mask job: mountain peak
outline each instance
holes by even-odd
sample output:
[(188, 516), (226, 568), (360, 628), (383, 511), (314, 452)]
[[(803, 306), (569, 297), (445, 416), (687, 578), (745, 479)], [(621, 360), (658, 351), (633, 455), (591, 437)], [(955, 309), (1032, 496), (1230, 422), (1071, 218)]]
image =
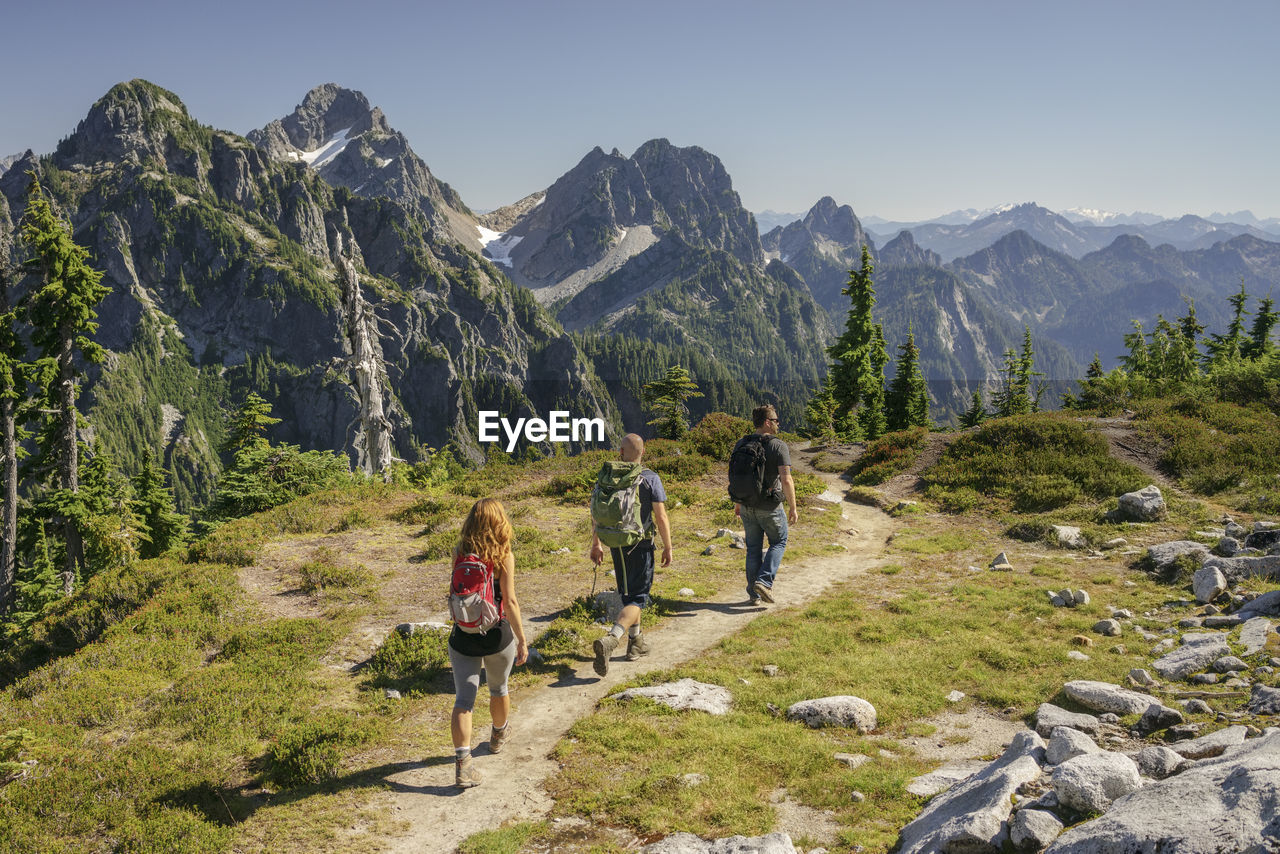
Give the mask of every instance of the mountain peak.
[[(55, 155), (61, 162), (84, 163), (108, 161), (139, 160), (149, 157), (165, 160), (168, 154), (167, 140), (172, 136), (188, 136), (197, 126), (180, 98), (172, 92), (143, 79), (135, 79), (114, 85), (104, 96), (94, 103), (73, 134), (59, 144)], [(184, 138), (181, 148), (190, 148), (193, 140)]]

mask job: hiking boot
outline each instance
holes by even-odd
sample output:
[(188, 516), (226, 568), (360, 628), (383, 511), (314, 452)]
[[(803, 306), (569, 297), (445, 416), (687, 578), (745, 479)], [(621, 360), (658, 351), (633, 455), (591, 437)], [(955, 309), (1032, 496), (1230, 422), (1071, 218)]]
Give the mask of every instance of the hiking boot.
[(510, 723), (506, 726), (502, 728), (493, 727), (491, 731), (491, 736), (488, 743), (490, 754), (496, 754), (500, 752), (508, 738)]
[(607, 675), (609, 667), (609, 657), (619, 644), (619, 638), (611, 634), (607, 634), (594, 642), (593, 647), (595, 656), (593, 666), (596, 673), (602, 677)]
[(775, 601), (771, 591), (771, 587), (761, 582), (757, 582), (754, 586), (754, 592), (760, 599), (766, 603), (773, 604)]
[(627, 650), (625, 660), (630, 661), (634, 661), (645, 655), (649, 654), (651, 649), (644, 635), (642, 634), (628, 638)]
[(475, 768), (472, 756), (469, 753), (465, 758), (456, 760), (456, 780), (455, 785), (459, 788), (470, 788), (481, 784), (481, 777), (479, 773)]

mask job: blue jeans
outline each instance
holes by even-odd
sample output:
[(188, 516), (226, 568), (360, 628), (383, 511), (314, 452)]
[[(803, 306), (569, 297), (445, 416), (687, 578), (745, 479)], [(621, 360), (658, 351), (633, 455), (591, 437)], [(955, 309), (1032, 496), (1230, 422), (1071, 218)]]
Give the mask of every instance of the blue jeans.
[[(787, 544), (788, 528), (786, 509), (780, 504), (775, 509), (770, 509), (741, 506), (741, 517), (744, 528), (746, 547), (745, 565), (748, 596), (755, 598), (754, 586), (757, 582), (772, 587)], [(763, 550), (763, 541), (767, 535), (769, 545), (768, 551)]]

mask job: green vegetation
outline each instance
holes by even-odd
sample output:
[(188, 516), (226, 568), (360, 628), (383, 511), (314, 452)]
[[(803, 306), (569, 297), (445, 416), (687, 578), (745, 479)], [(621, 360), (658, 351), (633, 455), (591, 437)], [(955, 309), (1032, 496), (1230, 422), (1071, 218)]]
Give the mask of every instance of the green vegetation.
[(885, 434), (871, 443), (848, 471), (855, 485), (867, 486), (879, 484), (893, 476), (907, 470), (914, 464), (929, 437), (927, 428), (920, 426)]
[(669, 439), (682, 439), (689, 430), (687, 400), (702, 396), (696, 383), (692, 381), (687, 370), (678, 365), (668, 367), (664, 377), (646, 384), (642, 390), (642, 397), (646, 407), (654, 416), (648, 423), (654, 427), (658, 436)]

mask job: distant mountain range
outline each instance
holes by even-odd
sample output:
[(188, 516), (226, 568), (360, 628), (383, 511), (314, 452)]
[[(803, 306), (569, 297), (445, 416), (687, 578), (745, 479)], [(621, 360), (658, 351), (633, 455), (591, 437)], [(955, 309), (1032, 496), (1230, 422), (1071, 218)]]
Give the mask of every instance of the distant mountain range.
[(394, 454), (409, 460), (449, 443), (475, 460), (485, 452), (475, 436), (476, 412), (489, 407), (518, 417), (571, 406), (576, 416), (600, 416), (615, 430), (648, 430), (640, 388), (677, 362), (689, 368), (707, 396), (694, 402), (694, 416), (718, 408), (742, 414), (758, 401), (776, 402), (794, 428), (827, 367), (826, 347), (844, 324), (848, 303), (842, 291), (866, 244), (875, 262), (876, 311), (892, 355), (913, 331), (939, 421), (965, 408), (973, 389), (994, 385), (1006, 350), (1020, 347), (1025, 326), (1033, 332), (1037, 366), (1058, 391), (1072, 384), (1095, 353), (1114, 365), (1131, 322), (1179, 316), (1190, 299), (1212, 331), (1225, 325), (1226, 297), (1244, 284), (1254, 296), (1267, 293), (1280, 276), (1280, 225), (1238, 214), (1168, 219), (1077, 210), (1058, 214), (1031, 203), (949, 214), (926, 223), (862, 222), (850, 206), (825, 196), (803, 215), (754, 215), (745, 209), (722, 162), (710, 152), (653, 138), (628, 155), (595, 147), (547, 188), (480, 216), (417, 155), (366, 96), (330, 83), (311, 89), (293, 112), (243, 136), (199, 124), (173, 92), (136, 80), (111, 89), (52, 155), (23, 154), (0, 173), (0, 215), (10, 229), (23, 209), (28, 169), (40, 174), (113, 289), (101, 312), (100, 340), (113, 354), (89, 390), (90, 420), (115, 456), (132, 465), (148, 449), (161, 453), (187, 505), (202, 500), (217, 469), (222, 413), (252, 387), (284, 418), (274, 438), (312, 447), (345, 449), (357, 463), (370, 419), (357, 383), (357, 351), (380, 384)]

